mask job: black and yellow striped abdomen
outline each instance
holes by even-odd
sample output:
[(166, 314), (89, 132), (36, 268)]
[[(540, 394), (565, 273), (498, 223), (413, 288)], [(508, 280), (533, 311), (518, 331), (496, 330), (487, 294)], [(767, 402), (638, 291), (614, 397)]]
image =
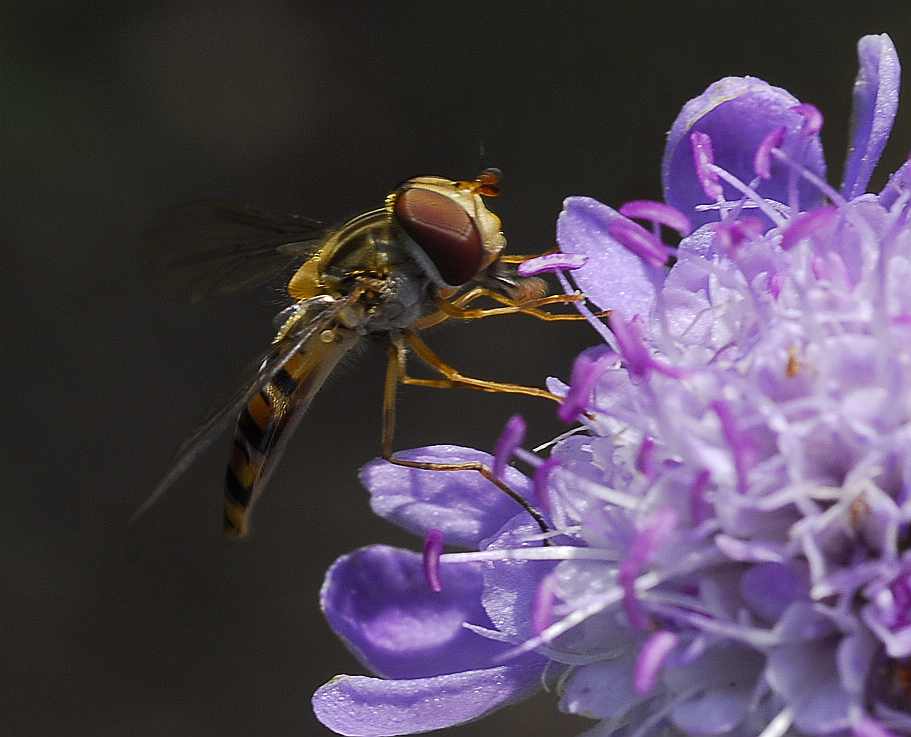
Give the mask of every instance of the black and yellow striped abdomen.
[(326, 332), (313, 336), (300, 350), (290, 356), (269, 382), (248, 401), (238, 416), (226, 476), (224, 506), (224, 532), (229, 537), (245, 537), (249, 531), (249, 519), (253, 504), (262, 492), (293, 431), (326, 378), (344, 354), (353, 346), (358, 338), (348, 330), (336, 329), (328, 333), (335, 339), (326, 341)]

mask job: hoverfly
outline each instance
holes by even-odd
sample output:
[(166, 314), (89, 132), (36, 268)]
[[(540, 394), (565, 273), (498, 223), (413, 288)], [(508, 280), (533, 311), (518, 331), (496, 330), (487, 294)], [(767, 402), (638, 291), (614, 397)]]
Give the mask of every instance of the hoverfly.
[[(480, 463), (423, 463), (395, 458), (392, 450), (395, 422), (395, 398), (398, 384), (440, 388), (464, 387), (489, 392), (506, 392), (560, 400), (544, 389), (466, 377), (437, 356), (418, 334), (449, 319), (474, 319), (507, 314), (526, 314), (545, 320), (579, 319), (578, 315), (548, 313), (541, 306), (579, 301), (581, 294), (548, 296), (545, 282), (537, 277), (519, 278), (514, 265), (533, 257), (502, 255), (506, 241), (498, 217), (485, 207), (484, 198), (498, 195), (500, 171), (488, 168), (473, 180), (455, 181), (433, 175), (407, 179), (386, 197), (384, 206), (361, 214), (331, 230), (301, 216), (273, 217), (252, 209), (218, 205), (220, 218), (256, 234), (185, 254), (172, 265), (202, 268), (201, 294), (230, 291), (263, 283), (278, 267), (295, 267), (286, 289), (292, 303), (276, 317), (277, 332), (255, 375), (224, 408), (212, 415), (178, 450), (173, 466), (133, 517), (139, 516), (160, 497), (233, 419), (236, 427), (225, 482), (224, 529), (229, 538), (247, 535), (252, 506), (263, 491), (290, 438), (318, 390), (340, 360), (359, 342), (370, 337), (382, 339), (389, 351), (383, 405), (382, 455), (386, 460), (407, 467), (441, 471), (474, 470), (482, 473), (542, 523), (539, 514)], [(405, 369), (409, 349), (441, 378), (413, 378)], [(470, 309), (470, 303), (484, 297), (500, 305), (489, 309)]]

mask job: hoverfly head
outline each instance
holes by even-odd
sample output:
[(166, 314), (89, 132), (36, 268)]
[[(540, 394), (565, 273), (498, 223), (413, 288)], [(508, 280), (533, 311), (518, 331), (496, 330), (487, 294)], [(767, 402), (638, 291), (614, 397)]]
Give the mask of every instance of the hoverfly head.
[(474, 279), (497, 258), (505, 245), (500, 219), (486, 208), (482, 198), (497, 196), (500, 173), (496, 170), (485, 170), (476, 179), (468, 181), (454, 181), (438, 177), (418, 177), (405, 181), (387, 200), (387, 209), (415, 247), (410, 249), (417, 262), (440, 287), (459, 287)]

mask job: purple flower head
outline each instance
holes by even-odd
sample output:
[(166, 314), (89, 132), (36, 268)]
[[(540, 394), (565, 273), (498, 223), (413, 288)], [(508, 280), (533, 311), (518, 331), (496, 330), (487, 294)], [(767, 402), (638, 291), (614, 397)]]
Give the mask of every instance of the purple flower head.
[[(851, 144), (840, 190), (826, 183), (819, 110), (756, 78), (724, 78), (685, 106), (669, 134), (662, 171), (668, 210), (643, 202), (615, 210), (587, 197), (569, 197), (556, 227), (562, 250), (587, 257), (569, 276), (599, 308), (613, 310), (604, 344), (588, 349), (575, 362), (569, 387), (553, 378), (548, 385), (563, 396), (562, 417), (578, 426), (534, 454), (520, 447), (522, 435), (504, 432), (499, 456), (530, 465), (532, 479), (503, 463), (503, 479), (546, 525), (477, 473), (416, 471), (375, 460), (361, 472), (377, 513), (424, 537), (431, 533), (424, 556), (374, 545), (337, 561), (328, 576), (322, 602), (331, 625), (376, 677), (342, 676), (326, 684), (313, 699), (319, 719), (342, 734), (387, 735), (424, 731), (473, 719), (532, 693), (542, 682), (558, 693), (560, 709), (598, 721), (589, 734), (601, 737), (824, 735), (874, 737), (911, 734), (911, 440), (911, 170), (905, 165), (879, 195), (864, 192), (894, 120), (899, 79), (897, 55), (887, 36), (861, 39)], [(491, 455), (439, 445), (403, 457), (494, 464)], [(696, 225), (676, 247), (673, 266), (662, 266), (660, 228), (671, 221)], [(441, 552), (442, 536), (461, 551)], [(651, 231), (631, 223), (628, 217), (650, 221)]]

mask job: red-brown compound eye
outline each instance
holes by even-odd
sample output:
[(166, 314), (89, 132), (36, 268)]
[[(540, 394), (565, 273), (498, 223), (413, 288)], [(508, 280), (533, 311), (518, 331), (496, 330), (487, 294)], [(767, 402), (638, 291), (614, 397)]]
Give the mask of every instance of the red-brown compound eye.
[(445, 282), (453, 286), (464, 284), (477, 275), (483, 259), (483, 252), (481, 236), (470, 216), (459, 204), (448, 197), (433, 191), (419, 188), (404, 189), (397, 197), (394, 206), (394, 214), (401, 226), (430, 259)]

